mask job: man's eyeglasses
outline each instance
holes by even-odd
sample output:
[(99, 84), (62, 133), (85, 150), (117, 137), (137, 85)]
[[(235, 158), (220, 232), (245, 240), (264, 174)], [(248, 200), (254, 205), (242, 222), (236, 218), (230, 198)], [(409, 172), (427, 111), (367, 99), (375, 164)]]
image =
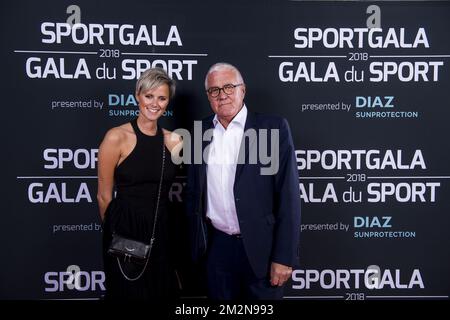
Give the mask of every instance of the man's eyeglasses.
[(234, 89), (239, 86), (243, 85), (243, 83), (242, 83), (234, 85), (235, 84), (227, 84), (221, 88), (217, 87), (212, 87), (205, 91), (210, 95), (210, 96), (214, 98), (219, 96), (220, 95), (220, 91), (223, 90), (223, 91), (226, 95), (230, 95), (234, 93)]

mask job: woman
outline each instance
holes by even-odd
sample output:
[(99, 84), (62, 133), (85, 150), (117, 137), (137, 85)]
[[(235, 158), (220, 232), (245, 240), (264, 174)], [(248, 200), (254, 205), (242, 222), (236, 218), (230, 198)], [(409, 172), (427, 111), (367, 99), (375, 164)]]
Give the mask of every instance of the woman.
[[(99, 148), (98, 161), (98, 201), (101, 218), (103, 222), (103, 251), (106, 280), (106, 299), (153, 299), (173, 297), (176, 293), (177, 279), (169, 253), (168, 219), (167, 212), (168, 192), (175, 175), (175, 166), (171, 159), (171, 153), (177, 153), (181, 147), (180, 137), (158, 126), (157, 120), (163, 115), (175, 90), (175, 83), (162, 68), (152, 68), (143, 73), (137, 82), (135, 94), (139, 107), (139, 116), (130, 122), (111, 129), (107, 132)], [(149, 244), (151, 237), (155, 239), (153, 243), (148, 261), (138, 263), (134, 260), (119, 258), (108, 253), (114, 235)], [(116, 197), (112, 198), (114, 185), (117, 192)]]

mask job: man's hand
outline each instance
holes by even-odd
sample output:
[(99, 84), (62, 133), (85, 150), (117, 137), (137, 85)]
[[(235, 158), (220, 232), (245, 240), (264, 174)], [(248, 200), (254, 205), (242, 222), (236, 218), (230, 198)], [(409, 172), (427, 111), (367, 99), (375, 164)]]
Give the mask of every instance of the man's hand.
[(292, 271), (292, 267), (291, 267), (274, 262), (271, 263), (271, 268), (270, 281), (272, 286), (283, 286), (286, 281), (291, 277)]

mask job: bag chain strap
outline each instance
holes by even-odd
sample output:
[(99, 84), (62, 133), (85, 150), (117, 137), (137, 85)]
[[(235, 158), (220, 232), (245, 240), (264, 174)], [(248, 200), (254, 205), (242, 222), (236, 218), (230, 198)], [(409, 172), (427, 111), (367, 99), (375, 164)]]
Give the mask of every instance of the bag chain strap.
[(145, 264), (142, 270), (138, 276), (134, 278), (128, 277), (123, 270), (122, 265), (121, 267), (120, 258), (116, 257), (120, 271), (125, 278), (126, 279), (130, 281), (135, 281), (139, 279), (144, 273), (148, 264), (152, 249), (155, 238), (156, 225), (157, 221), (159, 206), (160, 199), (162, 186), (163, 176), (165, 165), (165, 151), (164, 134), (163, 137), (163, 141), (162, 164), (160, 181), (159, 186), (157, 199), (156, 206), (154, 222), (153, 227), (152, 236), (150, 240), (150, 244), (148, 256), (147, 256)]

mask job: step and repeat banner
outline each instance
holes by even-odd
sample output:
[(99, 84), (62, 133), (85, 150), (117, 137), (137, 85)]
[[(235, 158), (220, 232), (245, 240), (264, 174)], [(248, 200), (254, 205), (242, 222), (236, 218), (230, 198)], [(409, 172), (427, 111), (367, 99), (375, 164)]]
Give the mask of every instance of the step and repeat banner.
[[(177, 92), (160, 124), (169, 129), (190, 128), (193, 122), (211, 114), (204, 88), (204, 78), (209, 66), (218, 61), (230, 62), (240, 68), (247, 86), (246, 105), (252, 111), (281, 115), (288, 119), (296, 148), (302, 206), (300, 259), (285, 290), (285, 299), (345, 299), (349, 300), (390, 299), (448, 299), (450, 292), (450, 204), (450, 151), (449, 147), (450, 87), (450, 3), (443, 1), (342, 1), (184, 1), (180, 0), (78, 1), (35, 2), (19, 0), (1, 2), (2, 76), (2, 133), (4, 148), (2, 160), (1, 242), (0, 299), (100, 299), (105, 291), (101, 251), (101, 226), (96, 201), (97, 185), (96, 174), (98, 147), (108, 129), (131, 120), (139, 113), (133, 90), (140, 73), (150, 67), (163, 67), (177, 82)], [(176, 239), (184, 297), (204, 296), (200, 267), (190, 263), (182, 207), (182, 193), (187, 179), (181, 171), (172, 187), (170, 196), (174, 209), (171, 214), (178, 230)]]

